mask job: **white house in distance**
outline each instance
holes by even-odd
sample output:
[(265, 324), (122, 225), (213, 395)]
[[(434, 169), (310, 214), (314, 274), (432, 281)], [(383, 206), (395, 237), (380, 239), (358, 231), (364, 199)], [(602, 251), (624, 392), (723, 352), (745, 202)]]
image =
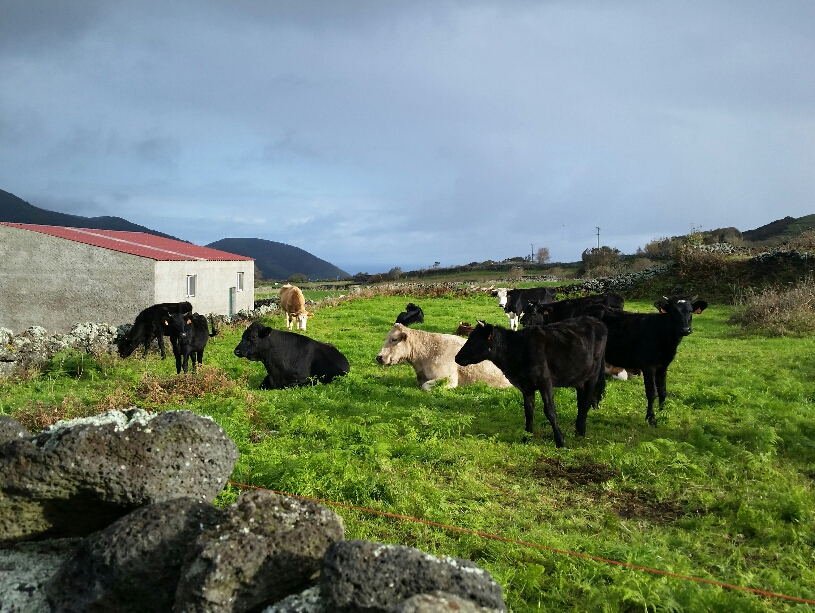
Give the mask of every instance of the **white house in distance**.
[(231, 315), (242, 309), (252, 309), (254, 305), (254, 260), (248, 257), (143, 233), (0, 222), (0, 326), (18, 333), (36, 324), (54, 332), (67, 332), (76, 323), (88, 321), (115, 325), (132, 322), (141, 310), (155, 303), (189, 301), (197, 313)]

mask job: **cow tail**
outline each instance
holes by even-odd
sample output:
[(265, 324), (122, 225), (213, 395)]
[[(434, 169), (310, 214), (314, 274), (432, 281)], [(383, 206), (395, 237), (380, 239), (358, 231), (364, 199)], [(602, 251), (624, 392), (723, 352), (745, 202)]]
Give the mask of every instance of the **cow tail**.
[(214, 318), (210, 314), (209, 320), (212, 328), (212, 332), (208, 336), (213, 337), (218, 334), (218, 330), (215, 329), (215, 327)]
[(605, 364), (603, 360), (598, 361), (599, 367), (597, 368), (597, 372), (595, 376), (595, 380), (593, 396), (593, 405), (595, 409), (599, 409), (599, 403), (604, 395), (606, 387)]

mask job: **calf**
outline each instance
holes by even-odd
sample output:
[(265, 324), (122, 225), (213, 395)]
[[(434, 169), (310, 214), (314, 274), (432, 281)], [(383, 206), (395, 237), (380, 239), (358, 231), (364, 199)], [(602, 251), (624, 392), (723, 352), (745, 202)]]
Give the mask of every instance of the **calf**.
[(538, 288), (520, 289), (513, 289), (508, 291), (506, 303), (504, 307), (505, 313), (509, 319), (510, 329), (517, 330), (519, 320), (528, 309), (531, 301), (538, 301), (544, 303), (554, 302), (556, 299), (556, 289), (547, 287), (536, 287)]
[(183, 370), (187, 374), (189, 360), (192, 359), (192, 372), (196, 373), (196, 363), (201, 365), (205, 347), (209, 338), (218, 334), (211, 319), (212, 333), (208, 331), (207, 320), (203, 315), (195, 313), (171, 313), (163, 320), (163, 324), (170, 337), (178, 374)]
[(254, 321), (244, 332), (241, 340), (233, 352), (236, 356), (263, 363), (267, 371), (267, 375), (259, 389), (280, 389), (290, 387), (311, 385), (314, 380), (324, 383), (330, 383), (334, 378), (348, 374), (350, 367), (347, 358), (331, 344), (320, 342), (299, 334), (265, 327), (260, 322)]
[(162, 359), (166, 358), (164, 342), (164, 333), (165, 327), (163, 322), (170, 313), (188, 313), (192, 311), (192, 305), (187, 301), (172, 303), (158, 303), (144, 309), (137, 316), (133, 325), (119, 344), (118, 349), (121, 357), (126, 358), (132, 353), (140, 343), (144, 344), (143, 358), (146, 358), (151, 339), (156, 336)]
[(585, 315), (597, 306), (622, 309), (625, 301), (621, 295), (614, 293), (607, 293), (563, 300), (554, 302), (531, 301), (521, 317), (520, 323), (525, 327), (535, 325), (545, 325)]
[(467, 337), (473, 331), (473, 327), (470, 323), (466, 322), (460, 322), (455, 332), (455, 335)]
[(581, 317), (543, 327), (531, 327), (515, 332), (479, 321), (477, 325), (455, 358), (456, 363), (464, 366), (489, 359), (497, 365), (512, 384), (522, 392), (527, 432), (532, 433), (536, 390), (541, 394), (545, 414), (551, 425), (556, 445), (564, 448), (565, 442), (557, 422), (553, 393), (553, 387), (574, 387), (577, 393), (577, 408), (576, 431), (579, 436), (585, 436), (587, 414), (591, 406), (597, 407), (605, 389), (604, 363), (603, 356), (606, 349), (607, 329), (599, 320), (589, 317)]
[(424, 323), (424, 317), (422, 309), (413, 303), (407, 303), (406, 310), (398, 315), (395, 323), (398, 323), (407, 326), (418, 323)]
[(657, 426), (653, 407), (655, 398), (659, 397), (659, 406), (661, 410), (666, 396), (666, 382), (667, 370), (674, 358), (682, 338), (692, 333), (692, 315), (702, 313), (708, 305), (705, 301), (697, 301), (695, 297), (681, 296), (660, 299), (654, 303), (660, 312), (644, 314), (602, 308), (595, 311), (609, 329), (606, 351), (606, 359), (609, 363), (627, 370), (638, 369), (642, 371), (647, 401), (646, 419), (651, 426)]
[(426, 332), (408, 328), (400, 324), (395, 324), (386, 337), (384, 344), (376, 358), (377, 362), (384, 365), (391, 365), (406, 361), (413, 366), (419, 386), (424, 390), (430, 390), (437, 381), (447, 378), (446, 387), (451, 388), (468, 385), (480, 381), (497, 388), (508, 388), (511, 384), (496, 366), (488, 361), (468, 366), (456, 365), (455, 356), (465, 343), (463, 338), (452, 335)]
[(301, 290), (297, 287), (286, 283), (280, 290), (280, 307), (285, 313), (287, 329), (291, 329), (296, 320), (298, 330), (305, 331), (307, 326), (307, 319), (313, 317), (313, 313), (307, 312), (305, 308), (305, 300)]

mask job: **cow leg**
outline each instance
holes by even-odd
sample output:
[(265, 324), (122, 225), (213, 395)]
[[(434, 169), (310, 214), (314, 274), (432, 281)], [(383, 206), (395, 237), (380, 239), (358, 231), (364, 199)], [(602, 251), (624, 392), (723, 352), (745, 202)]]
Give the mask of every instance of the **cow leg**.
[[(180, 350), (176, 350), (178, 351), (174, 351), (174, 355), (176, 363), (177, 374), (181, 374), (180, 373), (182, 369), (182, 358)], [(175, 346), (174, 349), (176, 349)]]
[(162, 360), (166, 359), (166, 354), (164, 340), (164, 335), (159, 326), (159, 331), (157, 334), (157, 341), (160, 349), (161, 355)]
[(655, 367), (650, 367), (643, 369), (643, 378), (647, 401), (647, 406), (646, 419), (651, 427), (656, 427), (657, 423), (654, 411), (654, 401), (657, 396), (656, 371)]
[(544, 412), (551, 425), (556, 446), (559, 448), (565, 447), (565, 441), (557, 422), (556, 409), (551, 386), (545, 386), (540, 391), (544, 406)]
[(666, 389), (667, 367), (661, 367), (656, 370), (655, 379), (656, 386), (659, 402), (659, 409), (662, 410), (667, 393)]
[(193, 373), (197, 373), (196, 372), (197, 354), (197, 352), (193, 352), (190, 354), (190, 358), (192, 370)]
[(150, 341), (150, 340), (149, 336), (145, 336), (144, 339), (144, 344), (143, 359), (146, 359), (147, 357)]

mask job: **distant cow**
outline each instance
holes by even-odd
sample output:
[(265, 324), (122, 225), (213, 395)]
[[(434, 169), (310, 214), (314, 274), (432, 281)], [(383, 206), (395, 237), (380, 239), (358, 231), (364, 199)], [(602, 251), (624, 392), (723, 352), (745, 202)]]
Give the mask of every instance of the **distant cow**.
[(558, 425), (553, 395), (553, 387), (575, 387), (577, 394), (576, 434), (585, 436), (587, 414), (591, 406), (597, 407), (605, 389), (604, 363), (603, 356), (606, 349), (607, 329), (599, 320), (589, 317), (580, 317), (542, 327), (531, 327), (515, 332), (479, 321), (454, 360), (461, 365), (469, 365), (488, 359), (493, 361), (516, 388), (522, 392), (527, 432), (532, 432), (536, 390), (541, 394), (545, 414), (551, 425), (557, 447), (565, 447), (564, 439)]
[(465, 322), (460, 322), (455, 332), (456, 335), (466, 337), (472, 332), (473, 328), (472, 324)]
[(610, 364), (627, 369), (638, 369), (642, 371), (647, 401), (646, 419), (651, 426), (657, 426), (653, 407), (655, 398), (659, 397), (659, 405), (661, 410), (666, 396), (666, 380), (667, 370), (674, 358), (682, 338), (692, 333), (692, 315), (702, 313), (708, 305), (705, 301), (697, 301), (696, 297), (682, 296), (664, 297), (654, 303), (660, 312), (644, 314), (626, 312), (614, 309), (600, 309), (596, 313), (606, 325), (609, 331), (605, 358)]
[(614, 293), (607, 293), (563, 300), (552, 302), (531, 301), (521, 318), (520, 323), (526, 327), (534, 325), (545, 325), (581, 316), (586, 314), (597, 305), (612, 308), (622, 309), (625, 301), (621, 295)]
[(297, 287), (289, 284), (285, 284), (280, 289), (280, 307), (285, 313), (287, 329), (291, 329), (296, 320), (297, 325), (297, 329), (305, 331), (307, 327), (307, 319), (313, 317), (313, 313), (307, 312), (305, 306), (305, 300), (301, 290)]
[(173, 313), (179, 313), (192, 312), (192, 304), (186, 302), (160, 303), (147, 307), (138, 314), (133, 325), (118, 345), (120, 357), (125, 358), (132, 354), (139, 344), (144, 343), (144, 350), (143, 357), (146, 358), (150, 342), (156, 336), (162, 359), (166, 358), (164, 342), (164, 326), (163, 321), (166, 315)]
[(536, 287), (538, 288), (520, 289), (512, 289), (507, 292), (507, 299), (504, 308), (506, 314), (509, 319), (510, 329), (517, 330), (519, 320), (522, 316), (529, 308), (530, 301), (538, 301), (542, 303), (548, 303), (556, 301), (556, 289), (547, 287)]
[(419, 386), (424, 390), (430, 390), (436, 382), (442, 379), (448, 379), (446, 387), (451, 388), (468, 385), (480, 381), (497, 388), (508, 388), (511, 384), (496, 366), (488, 361), (468, 366), (458, 366), (455, 361), (455, 356), (465, 343), (463, 338), (452, 335), (427, 332), (408, 328), (400, 324), (396, 324), (389, 332), (381, 349), (376, 358), (377, 362), (384, 365), (391, 365), (406, 361), (413, 366)]
[(212, 333), (208, 331), (207, 320), (202, 314), (188, 313), (176, 313), (168, 314), (163, 321), (163, 327), (170, 337), (178, 374), (182, 370), (187, 373), (190, 359), (192, 359), (192, 372), (196, 373), (196, 364), (202, 364), (204, 349), (209, 338), (218, 334), (211, 319)]
[(418, 306), (411, 302), (406, 305), (406, 310), (398, 315), (395, 323), (398, 323), (407, 326), (418, 323), (424, 323), (424, 317), (422, 309)]
[(263, 363), (267, 371), (267, 375), (259, 389), (280, 389), (290, 387), (311, 385), (315, 381), (330, 383), (334, 378), (348, 374), (350, 367), (347, 358), (331, 344), (320, 342), (296, 333), (268, 328), (256, 320), (244, 332), (241, 340), (233, 352), (236, 356)]

